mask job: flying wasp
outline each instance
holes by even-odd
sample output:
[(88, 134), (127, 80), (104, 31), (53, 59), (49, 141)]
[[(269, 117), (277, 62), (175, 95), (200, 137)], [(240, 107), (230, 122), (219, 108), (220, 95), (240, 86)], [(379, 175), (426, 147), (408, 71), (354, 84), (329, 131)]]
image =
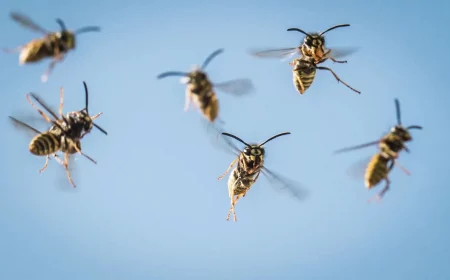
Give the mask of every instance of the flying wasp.
[(330, 68), (322, 66), (318, 66), (314, 61), (314, 58), (302, 56), (303, 57), (295, 58), (288, 64), (293, 67), (293, 82), (296, 89), (302, 95), (312, 84), (316, 75), (316, 69), (330, 71), (338, 82), (340, 82), (346, 86), (350, 89), (360, 94), (361, 92), (355, 89), (340, 79), (338, 75)]
[(395, 98), (397, 125), (391, 128), (390, 132), (388, 133), (379, 140), (359, 145), (341, 149), (334, 153), (340, 153), (367, 147), (374, 145), (378, 145), (378, 152), (372, 157), (367, 166), (364, 177), (366, 189), (370, 189), (379, 184), (384, 179), (386, 183), (385, 186), (382, 190), (376, 197), (379, 201), (389, 189), (390, 185), (390, 181), (388, 175), (396, 163), (405, 173), (410, 174), (407, 170), (400, 166), (397, 161), (399, 154), (402, 150), (409, 151), (405, 143), (413, 140), (409, 130), (414, 129), (422, 129), (422, 127), (417, 125), (412, 125), (405, 128), (402, 124), (401, 119), (400, 102)]
[(234, 144), (227, 140), (227, 144), (233, 149), (237, 158), (232, 162), (228, 168), (218, 179), (219, 180), (223, 178), (232, 169), (234, 165), (238, 164), (231, 172), (228, 182), (228, 186), (229, 196), (231, 200), (231, 205), (226, 219), (229, 220), (231, 212), (236, 223), (237, 219), (235, 209), (235, 205), (240, 198), (244, 197), (251, 187), (256, 181), (262, 172), (273, 185), (283, 186), (280, 188), (288, 191), (295, 196), (300, 199), (305, 193), (302, 194), (302, 190), (293, 182), (288, 184), (289, 179), (281, 177), (282, 176), (271, 171), (264, 166), (265, 149), (263, 146), (268, 142), (278, 137), (290, 134), (290, 132), (281, 133), (271, 137), (262, 143), (260, 144), (248, 144), (238, 137), (222, 131), (222, 135), (233, 138), (244, 144), (246, 146), (243, 151), (240, 151)]
[[(60, 101), (59, 114), (61, 119), (52, 111), (48, 105), (35, 94), (31, 93), (26, 95), (28, 101), (39, 113), (46, 121), (52, 124), (51, 128), (45, 132), (41, 132), (27, 124), (10, 116), (10, 118), (15, 125), (25, 128), (37, 134), (31, 141), (29, 145), (29, 149), (32, 154), (39, 156), (46, 156), (46, 162), (40, 172), (42, 172), (47, 168), (50, 155), (65, 168), (69, 181), (73, 187), (76, 187), (72, 179), (68, 166), (69, 156), (75, 153), (79, 153), (87, 158), (96, 164), (95, 160), (85, 154), (81, 150), (81, 140), (94, 126), (106, 134), (107, 133), (92, 121), (103, 113), (99, 113), (91, 118), (88, 113), (88, 94), (86, 85), (84, 82), (86, 93), (86, 107), (82, 110), (68, 113), (65, 117), (62, 112), (63, 108), (64, 91), (61, 87), (60, 94)], [(32, 101), (30, 96), (44, 108), (55, 120), (50, 119), (47, 114), (38, 108)], [(56, 154), (59, 150), (64, 153), (64, 161), (61, 161)]]
[(19, 65), (27, 64), (41, 61), (45, 58), (52, 58), (52, 61), (46, 71), (41, 77), (42, 82), (46, 82), (57, 62), (62, 61), (67, 53), (76, 47), (76, 35), (87, 32), (100, 31), (100, 27), (92, 26), (85, 27), (72, 31), (67, 30), (64, 22), (59, 17), (56, 21), (62, 29), (58, 32), (51, 32), (44, 29), (34, 22), (28, 17), (22, 14), (15, 12), (10, 13), (10, 15), (13, 20), (22, 26), (34, 31), (44, 34), (45, 36), (31, 41), (14, 49), (3, 49), (7, 52), (13, 53), (20, 52), (19, 59)]
[(214, 89), (218, 89), (230, 94), (237, 96), (248, 94), (253, 90), (253, 85), (250, 79), (237, 79), (220, 83), (212, 83), (204, 71), (206, 67), (215, 57), (223, 52), (223, 49), (218, 49), (208, 56), (200, 67), (196, 65), (192, 71), (187, 73), (185, 72), (171, 71), (162, 73), (157, 76), (157, 79), (161, 79), (170, 76), (181, 76), (181, 82), (187, 84), (184, 112), (188, 111), (192, 100), (194, 104), (208, 121), (212, 123), (217, 119), (219, 112), (219, 103)]
[(321, 33), (308, 33), (298, 28), (290, 28), (286, 31), (297, 31), (302, 33), (306, 36), (300, 46), (293, 48), (268, 49), (254, 50), (250, 51), (250, 54), (256, 57), (263, 58), (275, 58), (290, 57), (297, 53), (304, 57), (313, 58), (315, 65), (324, 62), (330, 58), (333, 62), (342, 63), (348, 62), (335, 59), (337, 58), (346, 56), (355, 52), (357, 48), (335, 48), (329, 49), (325, 48), (325, 39), (324, 34), (327, 32), (337, 28), (350, 26), (350, 24), (340, 24), (329, 28)]

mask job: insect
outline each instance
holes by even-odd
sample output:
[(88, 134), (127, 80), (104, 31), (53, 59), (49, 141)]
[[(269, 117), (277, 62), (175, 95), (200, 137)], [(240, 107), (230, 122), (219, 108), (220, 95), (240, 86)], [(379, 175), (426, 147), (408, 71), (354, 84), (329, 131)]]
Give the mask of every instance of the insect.
[(350, 24), (340, 24), (329, 28), (321, 33), (308, 33), (298, 28), (290, 28), (286, 31), (297, 31), (302, 33), (306, 36), (300, 46), (293, 48), (267, 49), (249, 51), (251, 55), (261, 58), (274, 58), (289, 57), (297, 53), (298, 53), (302, 56), (314, 59), (314, 63), (317, 64), (324, 62), (328, 59), (330, 59), (334, 62), (341, 63), (345, 63), (348, 61), (342, 61), (335, 59), (337, 58), (346, 56), (355, 52), (357, 48), (339, 48), (325, 49), (325, 39), (324, 34), (327, 32), (337, 28), (350, 26)]
[(95, 26), (90, 26), (81, 28), (75, 31), (71, 31), (67, 30), (64, 22), (59, 17), (56, 21), (62, 29), (58, 32), (51, 32), (44, 29), (35, 23), (28, 17), (20, 13), (12, 12), (10, 15), (13, 20), (24, 27), (43, 34), (46, 36), (31, 41), (14, 49), (3, 49), (7, 52), (20, 52), (19, 59), (19, 65), (27, 64), (41, 61), (45, 58), (52, 58), (52, 61), (46, 71), (41, 77), (42, 82), (46, 82), (57, 62), (62, 61), (67, 53), (76, 47), (76, 35), (87, 32), (100, 31), (100, 28)]
[(306, 90), (310, 87), (314, 80), (316, 73), (316, 69), (330, 71), (338, 82), (340, 82), (352, 90), (360, 94), (361, 92), (355, 89), (340, 79), (334, 71), (330, 68), (322, 66), (319, 66), (314, 62), (314, 58), (302, 56), (303, 57), (295, 58), (289, 64), (294, 67), (292, 71), (293, 71), (293, 79), (294, 85), (297, 91), (301, 94), (305, 93)]
[(363, 148), (378, 144), (378, 152), (371, 159), (366, 167), (365, 176), (365, 185), (368, 190), (379, 184), (384, 179), (386, 183), (384, 188), (376, 197), (379, 201), (389, 189), (390, 185), (390, 181), (388, 175), (395, 164), (399, 165), (405, 173), (410, 174), (407, 170), (400, 166), (397, 161), (399, 154), (402, 150), (409, 151), (405, 143), (411, 141), (412, 137), (409, 130), (414, 129), (422, 129), (422, 127), (417, 125), (412, 125), (405, 128), (402, 124), (401, 119), (400, 103), (398, 99), (395, 99), (397, 125), (391, 128), (390, 132), (388, 133), (379, 140), (351, 147), (340, 149), (334, 153), (340, 153)]
[(220, 83), (212, 83), (204, 71), (206, 67), (215, 57), (223, 52), (223, 49), (218, 49), (208, 56), (200, 67), (194, 65), (194, 69), (189, 73), (174, 71), (164, 72), (157, 76), (157, 79), (161, 79), (170, 76), (181, 76), (181, 82), (187, 84), (184, 112), (188, 111), (192, 100), (194, 104), (208, 121), (212, 123), (216, 120), (219, 114), (219, 105), (215, 90), (215, 89), (219, 89), (227, 93), (237, 96), (248, 94), (253, 90), (253, 85), (250, 79), (237, 79)]
[[(32, 131), (37, 134), (31, 141), (29, 145), (29, 149), (32, 154), (39, 156), (46, 156), (46, 161), (44, 166), (39, 172), (43, 172), (47, 166), (51, 155), (65, 168), (69, 181), (73, 187), (76, 187), (72, 179), (68, 166), (69, 156), (77, 152), (84, 156), (96, 164), (95, 160), (85, 154), (81, 150), (81, 140), (91, 129), (94, 126), (106, 134), (107, 133), (92, 121), (102, 114), (100, 113), (90, 118), (88, 112), (88, 94), (86, 85), (84, 82), (86, 93), (86, 107), (82, 110), (68, 113), (65, 117), (62, 112), (63, 108), (64, 91), (61, 87), (60, 94), (60, 102), (59, 113), (61, 119), (52, 111), (48, 105), (35, 94), (31, 93), (26, 95), (28, 101), (39, 113), (46, 121), (52, 124), (51, 128), (45, 132), (41, 132), (27, 124), (10, 116), (14, 124)], [(50, 119), (47, 114), (38, 108), (32, 101), (30, 96), (44, 108), (55, 120)], [(56, 154), (59, 150), (64, 153), (64, 161), (61, 161)]]
[(248, 144), (238, 137), (222, 131), (222, 135), (233, 138), (244, 144), (246, 147), (241, 151), (235, 146), (231, 142), (227, 141), (227, 144), (234, 150), (237, 157), (230, 165), (226, 171), (217, 179), (220, 180), (237, 164), (237, 165), (231, 172), (228, 182), (228, 190), (231, 201), (231, 205), (226, 219), (229, 220), (231, 212), (236, 223), (237, 219), (235, 209), (235, 205), (240, 198), (244, 197), (251, 187), (256, 181), (262, 172), (272, 184), (272, 186), (277, 185), (282, 186), (282, 189), (290, 191), (296, 198), (301, 198), (302, 193), (295, 183), (287, 183), (288, 179), (271, 171), (264, 166), (265, 149), (263, 146), (268, 142), (278, 137), (290, 134), (290, 132), (281, 133), (271, 137), (262, 143), (260, 144)]

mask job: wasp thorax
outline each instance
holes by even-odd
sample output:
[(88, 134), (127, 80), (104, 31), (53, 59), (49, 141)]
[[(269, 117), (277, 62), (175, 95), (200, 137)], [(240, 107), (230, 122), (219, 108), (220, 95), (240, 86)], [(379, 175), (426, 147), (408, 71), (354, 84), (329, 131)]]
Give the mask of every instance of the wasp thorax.
[(412, 140), (411, 134), (410, 134), (408, 130), (401, 126), (396, 126), (392, 128), (391, 131), (393, 134), (401, 138), (403, 142), (404, 141), (408, 141)]

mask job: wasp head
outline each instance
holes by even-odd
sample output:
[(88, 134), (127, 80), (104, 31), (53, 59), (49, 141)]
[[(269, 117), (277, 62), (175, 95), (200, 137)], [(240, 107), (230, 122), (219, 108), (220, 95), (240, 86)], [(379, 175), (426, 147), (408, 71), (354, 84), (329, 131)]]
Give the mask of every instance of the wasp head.
[(244, 148), (245, 149), (241, 152), (246, 161), (248, 166), (255, 168), (258, 166), (262, 166), (263, 164), (265, 151), (263, 147), (261, 147), (258, 145), (252, 145)]
[(63, 30), (59, 32), (56, 32), (56, 36), (61, 43), (60, 44), (60, 49), (65, 51), (76, 48), (75, 47), (75, 36), (73, 32), (67, 30)]
[(403, 142), (407, 142), (412, 140), (412, 136), (411, 135), (407, 129), (400, 125), (398, 125), (396, 126), (391, 128), (391, 133), (396, 136), (400, 138)]
[(309, 48), (322, 48), (325, 44), (325, 38), (317, 33), (312, 33), (310, 34), (304, 38), (304, 44)]

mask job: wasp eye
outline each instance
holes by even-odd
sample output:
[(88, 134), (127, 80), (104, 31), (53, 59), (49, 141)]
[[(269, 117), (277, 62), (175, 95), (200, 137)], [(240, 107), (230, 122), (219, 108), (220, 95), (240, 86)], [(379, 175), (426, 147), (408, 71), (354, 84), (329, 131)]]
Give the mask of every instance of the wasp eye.
[(250, 149), (246, 148), (244, 150), (244, 154), (246, 155), (250, 155), (251, 153)]

